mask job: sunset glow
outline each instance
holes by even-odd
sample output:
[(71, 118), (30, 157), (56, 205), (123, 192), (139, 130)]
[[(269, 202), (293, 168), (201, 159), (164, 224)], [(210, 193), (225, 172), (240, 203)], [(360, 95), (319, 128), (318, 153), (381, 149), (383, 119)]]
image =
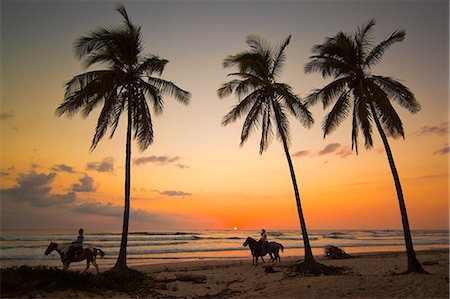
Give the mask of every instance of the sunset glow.
[[(372, 19), (378, 21), (373, 39), (378, 42), (397, 29), (406, 30), (406, 39), (390, 48), (374, 70), (376, 74), (394, 77), (410, 88), (422, 106), (422, 110), (414, 116), (398, 105), (394, 105), (404, 124), (406, 139), (389, 140), (401, 179), (411, 226), (415, 229), (448, 229), (449, 187), (448, 18), (445, 1), (419, 2), (342, 2), (268, 1), (255, 4), (251, 1), (212, 2), (184, 1), (124, 1), (131, 20), (142, 27), (144, 53), (155, 54), (169, 61), (162, 77), (192, 93), (190, 106), (181, 105), (169, 96), (165, 98), (164, 113), (154, 116), (155, 143), (142, 153), (134, 143), (132, 149), (130, 230), (240, 229), (300, 229), (289, 169), (281, 144), (275, 136), (267, 151), (258, 155), (260, 132), (256, 131), (244, 146), (239, 146), (243, 119), (226, 127), (221, 126), (221, 119), (238, 101), (232, 96), (219, 100), (216, 91), (222, 83), (230, 79), (222, 66), (223, 59), (246, 48), (245, 37), (253, 32), (275, 44), (292, 33), (281, 81), (288, 82), (301, 97), (327, 83), (319, 74), (307, 75), (302, 72), (312, 47), (340, 30), (353, 31), (362, 23)], [(100, 108), (84, 119), (80, 114), (71, 118), (55, 116), (55, 110), (64, 98), (64, 83), (84, 70), (73, 54), (72, 45), (77, 38), (98, 27), (118, 25), (121, 20), (115, 9), (115, 2), (107, 1), (42, 2), (4, 1), (1, 9), (2, 27), (2, 84), (0, 113), (1, 135), (1, 229), (77, 228), (83, 226), (86, 230), (121, 229), (123, 212), (126, 118), (124, 114), (113, 139), (104, 138), (93, 152), (89, 151)], [(366, 151), (361, 137), (358, 156), (351, 148), (351, 118), (347, 118), (329, 137), (323, 139), (322, 122), (326, 113), (321, 105), (310, 108), (316, 123), (309, 131), (290, 118), (292, 140), (290, 149), (302, 200), (303, 210), (309, 229), (402, 229), (395, 187), (380, 137), (374, 128), (374, 149)]]

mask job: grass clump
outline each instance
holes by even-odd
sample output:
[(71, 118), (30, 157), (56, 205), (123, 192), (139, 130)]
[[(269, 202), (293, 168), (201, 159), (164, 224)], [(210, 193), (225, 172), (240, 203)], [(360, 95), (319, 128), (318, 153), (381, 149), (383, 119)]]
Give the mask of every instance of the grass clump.
[(113, 291), (129, 293), (134, 293), (141, 292), (142, 289), (151, 288), (152, 280), (149, 276), (136, 270), (132, 270), (125, 273), (118, 271), (109, 271), (97, 274), (87, 273), (83, 273), (72, 271), (64, 271), (55, 267), (39, 266), (28, 266), (24, 266), (1, 269), (0, 275), (1, 285), (1, 297), (15, 297), (36, 292), (50, 292), (62, 290), (66, 290), (94, 292), (100, 294), (106, 291)]

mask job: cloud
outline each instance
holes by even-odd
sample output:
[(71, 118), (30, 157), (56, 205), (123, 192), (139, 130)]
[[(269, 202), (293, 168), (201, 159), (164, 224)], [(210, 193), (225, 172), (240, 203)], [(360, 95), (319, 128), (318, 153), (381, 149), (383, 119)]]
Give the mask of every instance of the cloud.
[[(53, 227), (55, 224), (63, 226), (71, 222), (76, 223), (87, 221), (91, 221), (93, 225), (98, 225), (98, 217), (109, 217), (113, 223), (120, 223), (123, 216), (124, 207), (120, 205), (115, 205), (112, 203), (100, 203), (93, 200), (86, 202), (80, 203), (75, 192), (68, 192), (64, 194), (56, 194), (52, 192), (52, 184), (57, 176), (57, 173), (37, 173), (33, 170), (25, 174), (19, 174), (16, 180), (18, 184), (11, 188), (0, 188), (0, 197), (3, 214), (2, 215), (2, 224), (6, 223), (8, 227), (15, 228), (21, 227), (28, 228), (34, 228), (41, 225), (44, 227)], [(130, 221), (138, 221), (146, 224), (150, 223), (157, 226), (172, 225), (179, 222), (177, 215), (170, 215), (151, 213), (144, 210), (131, 208), (130, 215)], [(80, 181), (80, 186), (85, 186), (90, 185), (84, 179), (89, 176), (85, 175)]]
[(79, 183), (73, 184), (71, 187), (71, 191), (76, 192), (92, 192), (96, 191), (96, 189), (94, 185), (94, 179), (86, 174), (83, 177), (79, 179)]
[(16, 117), (15, 116), (15, 115), (7, 113), (0, 113), (0, 120), (4, 120), (12, 118)]
[(100, 162), (89, 162), (86, 167), (86, 170), (91, 170), (103, 173), (112, 173), (114, 170), (114, 161), (112, 157), (106, 157)]
[(347, 156), (352, 155), (352, 151), (350, 147), (346, 146), (345, 147), (343, 146), (339, 143), (331, 143), (327, 145), (324, 148), (319, 151), (315, 152), (315, 153), (308, 150), (301, 150), (291, 155), (294, 157), (311, 157), (322, 156), (326, 155), (333, 154), (337, 155), (342, 158), (346, 158)]
[(190, 167), (190, 166), (178, 163), (177, 162), (176, 166), (181, 169), (191, 168)]
[(141, 157), (134, 160), (134, 164), (137, 165), (145, 164), (150, 163), (154, 163), (160, 165), (164, 165), (172, 163), (180, 160), (181, 159), (177, 156), (173, 157), (165, 156), (156, 156), (152, 155), (152, 156), (145, 157)]
[(73, 192), (69, 192), (65, 194), (51, 194), (51, 184), (57, 175), (53, 173), (46, 174), (42, 173), (36, 173), (34, 170), (27, 174), (19, 174), (16, 180), (17, 186), (10, 188), (4, 188), (0, 189), (0, 192), (2, 200), (6, 200), (22, 202), (27, 202), (32, 206), (59, 206), (71, 204), (76, 200), (76, 194)]
[(160, 194), (160, 195), (172, 197), (180, 197), (189, 196), (193, 194), (181, 191), (177, 191), (169, 190), (164, 191), (154, 190), (156, 192)]
[(74, 168), (65, 164), (60, 164), (52, 167), (51, 170), (55, 171), (56, 172), (61, 172), (74, 173), (76, 172)]
[(448, 135), (449, 133), (449, 128), (448, 130), (449, 124), (449, 122), (445, 122), (435, 126), (423, 126), (419, 131), (412, 134), (414, 136), (433, 135), (439, 135), (437, 136)]
[(433, 153), (435, 155), (444, 155), (449, 153), (450, 152), (450, 148), (448, 145), (438, 150)]
[(337, 151), (341, 146), (339, 143), (331, 143), (326, 146), (321, 150), (318, 153), (319, 156), (326, 155), (326, 154), (330, 154)]
[(303, 151), (299, 151), (291, 155), (294, 157), (300, 157), (309, 156), (310, 154), (308, 150), (301, 150)]

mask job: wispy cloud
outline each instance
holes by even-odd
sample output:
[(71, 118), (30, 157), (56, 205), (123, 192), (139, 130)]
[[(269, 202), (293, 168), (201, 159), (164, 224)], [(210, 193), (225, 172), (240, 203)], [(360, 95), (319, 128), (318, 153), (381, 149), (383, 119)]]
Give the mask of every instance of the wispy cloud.
[(411, 134), (414, 136), (433, 135), (441, 136), (444, 135), (448, 135), (449, 133), (449, 122), (445, 122), (438, 125), (432, 126), (424, 126), (418, 131)]
[(307, 150), (302, 150), (297, 152), (291, 155), (294, 157), (303, 157), (311, 155), (309, 154), (311, 153)]
[(450, 148), (447, 144), (447, 146), (445, 146), (442, 148), (432, 153), (435, 155), (442, 155), (449, 154), (450, 150)]
[(152, 156), (145, 157), (141, 157), (134, 160), (134, 164), (137, 165), (143, 165), (148, 163), (152, 163), (160, 165), (164, 165), (173, 163), (180, 160), (181, 159), (177, 156), (173, 157), (165, 156), (156, 156), (152, 155)]
[(71, 187), (71, 191), (76, 192), (92, 192), (96, 191), (96, 189), (94, 185), (94, 179), (86, 174), (83, 177), (79, 179), (79, 183), (73, 184)]
[(166, 191), (152, 190), (154, 191), (160, 194), (160, 195), (172, 197), (183, 197), (193, 195), (190, 193), (181, 191), (167, 190)]
[(0, 113), (0, 120), (4, 120), (12, 118), (16, 117), (15, 116), (15, 115), (8, 113)]
[(319, 157), (320, 156), (328, 154), (330, 154), (337, 151), (341, 146), (339, 143), (332, 143), (327, 145), (324, 148), (318, 152)]
[(65, 164), (59, 164), (52, 167), (51, 170), (57, 172), (61, 172), (74, 173), (76, 172), (74, 168)]
[(164, 155), (165, 156), (159, 156), (151, 155), (153, 156), (142, 157), (135, 159), (134, 160), (134, 164), (137, 166), (144, 165), (150, 163), (158, 165), (173, 165), (181, 169), (191, 168), (190, 167), (190, 166), (176, 162), (180, 161), (182, 159), (178, 156), (172, 157)]
[(343, 146), (339, 143), (330, 143), (320, 150), (315, 152), (308, 150), (301, 150), (291, 155), (294, 157), (312, 157), (323, 156), (327, 155), (334, 154), (342, 158), (346, 158), (347, 156), (352, 155), (352, 151), (350, 147), (346, 146)]
[(106, 157), (100, 162), (89, 162), (86, 167), (86, 170), (97, 171), (97, 172), (106, 173), (113, 173), (114, 171), (114, 161), (112, 157)]

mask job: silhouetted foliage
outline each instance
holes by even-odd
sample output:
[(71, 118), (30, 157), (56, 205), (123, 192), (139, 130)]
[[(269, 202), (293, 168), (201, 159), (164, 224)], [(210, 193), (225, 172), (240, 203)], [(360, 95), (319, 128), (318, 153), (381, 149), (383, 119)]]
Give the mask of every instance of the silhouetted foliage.
[(183, 104), (188, 104), (191, 96), (189, 92), (183, 90), (171, 82), (160, 78), (168, 61), (155, 55), (143, 55), (142, 50), (141, 27), (132, 24), (123, 5), (116, 9), (122, 15), (124, 23), (120, 26), (109, 28), (103, 27), (77, 39), (74, 45), (75, 54), (86, 68), (99, 63), (108, 68), (101, 70), (89, 71), (76, 76), (66, 84), (66, 91), (63, 103), (55, 110), (58, 116), (65, 114), (71, 117), (80, 111), (85, 118), (97, 107), (103, 105), (92, 142), (91, 149), (92, 151), (110, 128), (112, 138), (117, 128), (122, 113), (127, 111), (126, 159), (125, 164), (125, 207), (121, 246), (116, 266), (126, 270), (126, 255), (130, 202), (131, 140), (133, 136), (142, 151), (148, 148), (153, 142), (153, 133), (152, 118), (149, 105), (153, 108), (153, 112), (157, 115), (162, 113), (164, 106), (163, 95), (170, 95)]
[(402, 30), (394, 31), (388, 38), (373, 46), (373, 28), (376, 22), (372, 20), (353, 33), (338, 32), (335, 36), (326, 38), (324, 43), (316, 45), (312, 48), (313, 55), (304, 67), (305, 73), (320, 72), (325, 79), (330, 77), (335, 79), (324, 87), (313, 92), (307, 98), (307, 104), (311, 105), (321, 101), (325, 109), (334, 104), (330, 111), (326, 116), (322, 125), (324, 137), (336, 129), (346, 117), (352, 114), (352, 148), (358, 152), (358, 136), (361, 129), (365, 140), (365, 148), (373, 148), (372, 129), (374, 121), (384, 144), (396, 187), (400, 208), (408, 258), (408, 272), (425, 272), (415, 256), (403, 194), (399, 178), (388, 141), (387, 136), (395, 138), (405, 137), (402, 121), (392, 105), (393, 101), (412, 113), (418, 112), (421, 108), (414, 95), (407, 87), (393, 78), (372, 74), (370, 70), (376, 63), (380, 62), (386, 50), (393, 44), (404, 40), (406, 33)]
[(104, 295), (106, 291), (113, 291), (131, 293), (137, 293), (141, 288), (147, 287), (153, 283), (152, 278), (143, 273), (133, 270), (132, 274), (115, 271), (100, 273), (96, 275), (88, 272), (83, 274), (75, 271), (64, 271), (55, 267), (39, 266), (32, 267), (30, 266), (22, 266), (18, 267), (4, 268), (0, 271), (1, 284), (1, 297), (11, 297), (32, 296), (37, 293), (41, 292), (50, 293), (63, 290), (74, 291), (86, 291)]
[(305, 250), (305, 260), (310, 261), (309, 265), (318, 264), (314, 259), (311, 248), (301, 205), (299, 192), (294, 170), (289, 151), (290, 137), (290, 125), (287, 115), (289, 114), (307, 128), (311, 127), (314, 121), (311, 114), (289, 85), (278, 81), (286, 59), (286, 49), (292, 36), (287, 37), (278, 47), (273, 47), (266, 41), (257, 35), (248, 35), (246, 42), (250, 48), (235, 55), (230, 55), (224, 59), (223, 66), (227, 68), (237, 68), (239, 72), (228, 74), (236, 78), (223, 84), (217, 91), (219, 98), (226, 97), (234, 92), (240, 102), (223, 118), (222, 125), (228, 125), (241, 117), (245, 117), (241, 137), (241, 146), (246, 142), (251, 132), (261, 127), (261, 136), (259, 153), (262, 154), (268, 147), (273, 137), (273, 131), (275, 128), (278, 138), (282, 143), (288, 163), (292, 180)]

